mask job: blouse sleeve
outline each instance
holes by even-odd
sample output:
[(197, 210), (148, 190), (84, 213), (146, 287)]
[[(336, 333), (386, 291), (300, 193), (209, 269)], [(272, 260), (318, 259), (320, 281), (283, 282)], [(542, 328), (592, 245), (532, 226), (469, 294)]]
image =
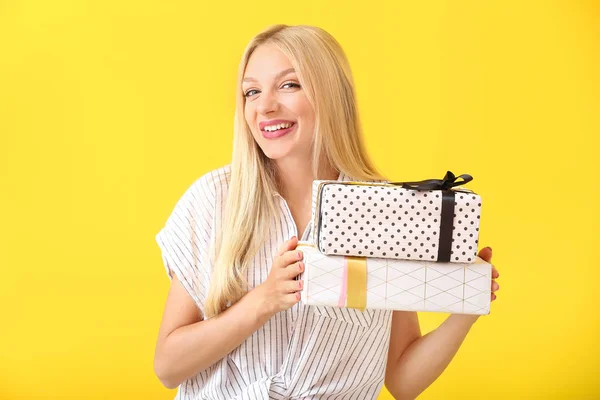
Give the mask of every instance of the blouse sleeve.
[(214, 195), (205, 175), (192, 184), (179, 199), (163, 227), (156, 235), (156, 241), (161, 250), (164, 266), (170, 281), (175, 275), (205, 316), (204, 305), (208, 289), (211, 266), (209, 256), (213, 233)]

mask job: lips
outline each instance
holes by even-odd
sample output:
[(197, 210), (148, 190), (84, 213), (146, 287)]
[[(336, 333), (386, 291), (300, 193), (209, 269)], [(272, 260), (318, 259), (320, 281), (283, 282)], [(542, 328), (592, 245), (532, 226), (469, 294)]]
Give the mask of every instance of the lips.
[(291, 127), (287, 128), (280, 129), (273, 131), (260, 130), (264, 138), (272, 140), (273, 139), (277, 139), (288, 134), (293, 131), (294, 131), (297, 125), (295, 122)]

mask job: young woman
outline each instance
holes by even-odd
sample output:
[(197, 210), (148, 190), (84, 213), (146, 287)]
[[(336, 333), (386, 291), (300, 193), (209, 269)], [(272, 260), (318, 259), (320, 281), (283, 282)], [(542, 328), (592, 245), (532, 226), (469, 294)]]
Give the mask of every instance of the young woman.
[[(384, 181), (369, 159), (364, 146), (350, 67), (338, 42), (324, 30), (315, 27), (275, 25), (258, 34), (248, 45), (240, 62), (232, 163), (199, 177), (180, 198), (157, 239), (171, 284), (156, 345), (155, 372), (166, 388), (179, 387), (177, 399), (375, 399), (384, 384), (396, 399), (412, 399), (430, 385), (448, 365), (477, 317), (469, 315), (451, 315), (438, 329), (422, 337), (415, 312), (306, 306), (299, 302), (303, 281), (294, 279), (303, 271), (302, 252), (295, 249), (299, 240), (307, 239), (311, 229), (311, 183), (316, 179)], [(491, 248), (484, 248), (478, 255), (490, 261)], [(499, 290), (495, 280), (491, 291)]]

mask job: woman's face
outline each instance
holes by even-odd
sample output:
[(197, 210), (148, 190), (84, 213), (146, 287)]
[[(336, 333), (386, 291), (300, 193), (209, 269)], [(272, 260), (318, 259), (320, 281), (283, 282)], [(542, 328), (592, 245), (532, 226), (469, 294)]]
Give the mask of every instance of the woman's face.
[(279, 160), (289, 156), (306, 158), (310, 157), (310, 147), (314, 132), (315, 122), (315, 115), (289, 59), (273, 45), (266, 44), (257, 47), (251, 56), (246, 67), (242, 88), (246, 100), (244, 112), (245, 118), (254, 138), (267, 157), (275, 160)]

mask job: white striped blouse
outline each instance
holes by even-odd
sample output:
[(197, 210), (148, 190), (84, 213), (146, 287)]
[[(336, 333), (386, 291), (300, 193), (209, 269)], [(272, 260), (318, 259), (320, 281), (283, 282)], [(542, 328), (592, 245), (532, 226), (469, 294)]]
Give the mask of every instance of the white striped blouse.
[[(299, 302), (289, 309), (276, 314), (228, 355), (210, 367), (179, 385), (175, 399), (255, 400), (280, 399), (330, 399), (334, 400), (355, 399), (376, 399), (383, 385), (389, 344), (392, 310), (367, 310), (363, 312), (347, 308), (307, 306)], [(176, 275), (202, 312), (212, 266), (209, 260), (215, 250), (213, 244), (220, 225), (232, 168), (228, 165), (207, 173), (194, 181), (177, 202), (165, 225), (156, 236), (168, 277)], [(279, 194), (275, 194), (280, 200), (280, 209), (284, 218), (280, 224), (273, 223), (269, 234), (247, 271), (249, 291), (263, 282), (268, 276), (272, 261), (281, 243), (298, 233), (286, 201)], [(302, 240), (309, 239), (311, 224), (302, 235)], [(341, 173), (338, 181), (352, 180)]]

